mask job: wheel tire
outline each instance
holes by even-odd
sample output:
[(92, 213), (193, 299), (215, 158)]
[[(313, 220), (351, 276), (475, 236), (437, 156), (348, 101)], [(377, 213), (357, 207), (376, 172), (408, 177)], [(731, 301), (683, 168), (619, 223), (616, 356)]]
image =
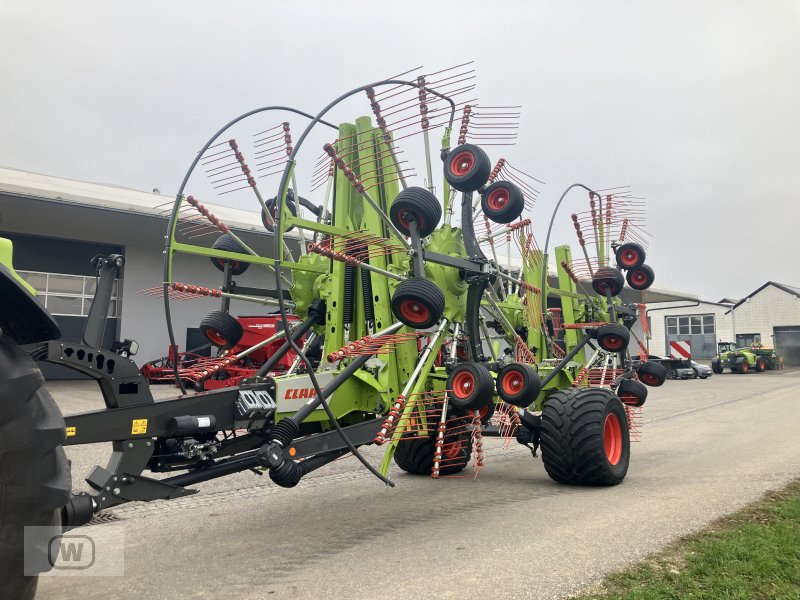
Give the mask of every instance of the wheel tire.
[[(51, 538), (61, 533), (61, 510), (67, 502), (71, 485), (70, 469), (62, 445), (65, 438), (65, 424), (59, 409), (45, 387), (43, 378), (34, 361), (6, 336), (0, 338), (0, 481), (0, 593), (3, 598), (34, 598), (37, 584), (37, 576), (23, 576), (26, 549), (29, 560), (35, 558), (37, 571), (42, 572), (50, 569), (48, 554)], [(27, 540), (23, 540), (24, 526), (38, 526), (49, 529), (40, 529), (33, 540), (30, 532)]]
[(624, 325), (616, 323), (612, 323), (601, 326), (597, 331), (596, 339), (600, 348), (608, 352), (621, 352), (627, 349), (630, 339), (630, 331)]
[(647, 257), (644, 249), (641, 245), (634, 243), (625, 243), (617, 248), (615, 254), (616, 262), (621, 269), (627, 270), (636, 268), (642, 265)]
[(674, 369), (668, 369), (666, 373), (666, 379), (671, 380), (676, 380), (677, 378), (677, 371)]
[[(213, 250), (214, 249), (232, 252), (243, 253), (241, 246), (226, 233), (218, 238), (212, 245)], [(237, 276), (242, 274), (250, 267), (249, 263), (231, 260), (231, 274)], [(225, 264), (229, 260), (213, 257), (210, 260), (215, 267), (221, 271), (225, 270)]]
[(427, 189), (420, 187), (410, 187), (400, 192), (393, 201), (389, 210), (389, 216), (393, 225), (405, 235), (410, 235), (410, 224), (413, 219), (416, 223), (420, 237), (424, 238), (431, 234), (437, 227), (442, 215), (442, 207), (438, 199)]
[(501, 368), (496, 378), (496, 388), (498, 396), (506, 403), (522, 408), (526, 408), (535, 401), (541, 390), (541, 381), (537, 371), (532, 366), (522, 363), (511, 363)]
[[(291, 189), (287, 191), (286, 204), (292, 216), (297, 216), (297, 209), (295, 204), (293, 191)], [(277, 209), (277, 198), (271, 198), (264, 203), (274, 221), (276, 219)], [(274, 230), (273, 226), (267, 221), (264, 208), (261, 209), (261, 218), (263, 226), (270, 232)], [(292, 226), (286, 229), (287, 232), (293, 230), (295, 226)]]
[(667, 372), (665, 368), (659, 363), (645, 361), (637, 368), (637, 375), (640, 381), (646, 385), (653, 387), (662, 386), (666, 378)]
[[(433, 468), (436, 436), (432, 435), (426, 438), (402, 440), (398, 443), (394, 455), (394, 460), (398, 467), (411, 474), (430, 475)], [(472, 449), (469, 434), (462, 434), (453, 442), (445, 443), (443, 450), (443, 455), (446, 465), (440, 467), (439, 474), (444, 475), (450, 475), (460, 472), (470, 463)]]
[(612, 267), (600, 267), (595, 272), (592, 281), (592, 287), (595, 292), (601, 296), (605, 296), (606, 289), (610, 289), (612, 296), (618, 296), (624, 287), (625, 279), (621, 272), (617, 269)]
[(654, 283), (655, 277), (653, 269), (645, 264), (642, 265), (634, 269), (629, 270), (626, 278), (629, 286), (634, 290), (641, 291), (648, 289)]
[(401, 281), (396, 288), (391, 301), (391, 307), (395, 316), (406, 325), (415, 329), (426, 329), (437, 323), (442, 317), (445, 306), (445, 296), (436, 284), (424, 278), (416, 277)]
[(766, 363), (765, 359), (761, 358), (760, 358), (756, 361), (756, 364), (755, 368), (756, 372), (764, 372), (766, 369)]
[(240, 341), (243, 335), (243, 329), (241, 323), (229, 314), (222, 311), (213, 311), (206, 316), (201, 322), (199, 327), (202, 333), (209, 341), (213, 345), (223, 349), (231, 349)]
[(481, 203), (482, 209), (485, 215), (491, 220), (496, 223), (505, 224), (510, 223), (520, 217), (524, 208), (524, 197), (521, 190), (513, 183), (505, 181), (497, 181), (488, 186), (482, 194)]
[(711, 363), (711, 368), (713, 373), (717, 374), (721, 374), (723, 372), (723, 368), (722, 367), (719, 359), (713, 359)]
[(736, 367), (736, 372), (740, 374), (748, 374), (750, 371), (750, 366), (747, 360), (742, 358), (737, 360)]
[(638, 381), (630, 379), (622, 379), (619, 384), (616, 391), (617, 395), (624, 404), (628, 406), (639, 407), (643, 405), (646, 401), (648, 393), (648, 389), (645, 385)]
[(444, 175), (451, 187), (458, 191), (465, 192), (473, 192), (485, 185), (491, 172), (491, 163), (487, 154), (478, 146), (471, 144), (463, 144), (458, 146), (449, 153), (444, 160)]
[(491, 402), (494, 395), (494, 379), (486, 367), (478, 363), (467, 362), (456, 365), (450, 373), (447, 383), (447, 389), (450, 390), (449, 396), (451, 405), (458, 411), (471, 410), (479, 410)]
[(609, 390), (600, 388), (560, 390), (550, 395), (545, 402), (541, 418), (541, 439), (542, 459), (548, 475), (557, 482), (574, 485), (597, 486), (618, 485), (626, 476), (630, 458), (630, 439), (626, 412), (622, 401)]

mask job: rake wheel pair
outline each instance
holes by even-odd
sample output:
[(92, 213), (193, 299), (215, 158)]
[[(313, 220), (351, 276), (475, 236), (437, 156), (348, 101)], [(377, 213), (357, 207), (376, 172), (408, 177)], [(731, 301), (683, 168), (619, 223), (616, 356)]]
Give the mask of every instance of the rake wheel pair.
[(653, 269), (644, 263), (646, 256), (644, 249), (641, 245), (634, 243), (625, 243), (617, 248), (615, 254), (616, 260), (619, 267), (628, 271), (626, 278), (629, 286), (633, 289), (640, 291), (647, 289), (653, 284), (655, 276)]
[(483, 212), (488, 218), (497, 223), (506, 224), (518, 219), (524, 208), (524, 198), (520, 189), (513, 183), (506, 181), (497, 181), (484, 188), (492, 170), (490, 159), (483, 149), (472, 144), (461, 144), (448, 153), (444, 160), (444, 176), (453, 189), (466, 193), (482, 190), (481, 201)]

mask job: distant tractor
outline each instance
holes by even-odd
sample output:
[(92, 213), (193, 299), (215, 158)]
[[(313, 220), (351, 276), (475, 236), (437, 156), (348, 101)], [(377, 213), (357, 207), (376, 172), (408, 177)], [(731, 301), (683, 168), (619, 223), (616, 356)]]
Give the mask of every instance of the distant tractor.
[(752, 370), (758, 372), (762, 372), (770, 368), (779, 368), (773, 365), (778, 364), (777, 354), (774, 359), (760, 354), (760, 349), (759, 351), (749, 348), (738, 348), (735, 343), (729, 342), (718, 342), (718, 354), (712, 361), (711, 366), (714, 373), (720, 374), (727, 368), (733, 373), (747, 374)]

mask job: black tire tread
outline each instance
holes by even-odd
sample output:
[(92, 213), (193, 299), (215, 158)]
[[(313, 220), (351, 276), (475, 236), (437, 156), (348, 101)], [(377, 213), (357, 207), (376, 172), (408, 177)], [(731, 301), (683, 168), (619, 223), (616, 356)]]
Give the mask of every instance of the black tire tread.
[[(54, 535), (60, 532), (60, 511), (67, 501), (71, 486), (70, 469), (62, 445), (65, 438), (65, 425), (59, 409), (45, 387), (43, 378), (34, 361), (6, 337), (0, 340), (0, 370), (3, 374), (0, 384), (0, 508), (0, 530), (3, 534), (0, 538), (0, 598), (33, 598), (36, 589), (37, 577), (23, 577), (23, 526), (51, 526)], [(45, 566), (49, 539), (44, 536), (37, 540), (37, 553)]]
[[(394, 455), (394, 460), (398, 467), (411, 474), (424, 475), (430, 475), (433, 470), (435, 446), (435, 435), (423, 438), (402, 440), (398, 443)], [(464, 443), (462, 456), (464, 460), (457, 462), (449, 462), (444, 466), (440, 466), (440, 475), (450, 475), (460, 472), (470, 463), (472, 449), (469, 436), (462, 436)], [(448, 443), (447, 436), (444, 443)]]
[(241, 323), (228, 313), (221, 311), (213, 311), (204, 317), (200, 324), (200, 330), (213, 345), (217, 345), (208, 336), (206, 332), (209, 329), (215, 330), (223, 336), (229, 344), (222, 348), (229, 349), (235, 346), (241, 339), (243, 335), (243, 329)]
[[(608, 390), (593, 388), (557, 391), (549, 396), (543, 407), (541, 426), (541, 443), (543, 463), (549, 476), (557, 482), (576, 485), (607, 486), (619, 484), (627, 473), (630, 451), (626, 414), (621, 401)], [(621, 474), (613, 474), (608, 466), (602, 439), (602, 422), (610, 405), (619, 404), (618, 415), (622, 417), (623, 435), (627, 441), (623, 450), (624, 467)]]

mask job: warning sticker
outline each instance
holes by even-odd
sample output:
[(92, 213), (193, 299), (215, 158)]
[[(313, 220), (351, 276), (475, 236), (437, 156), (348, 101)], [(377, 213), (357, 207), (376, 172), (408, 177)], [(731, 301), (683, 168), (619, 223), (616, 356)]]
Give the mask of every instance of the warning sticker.
[(147, 419), (132, 419), (132, 424), (131, 435), (141, 435), (147, 433), (148, 421)]
[(66, 437), (72, 437), (76, 435), (76, 427), (72, 426), (68, 427), (66, 427)]

